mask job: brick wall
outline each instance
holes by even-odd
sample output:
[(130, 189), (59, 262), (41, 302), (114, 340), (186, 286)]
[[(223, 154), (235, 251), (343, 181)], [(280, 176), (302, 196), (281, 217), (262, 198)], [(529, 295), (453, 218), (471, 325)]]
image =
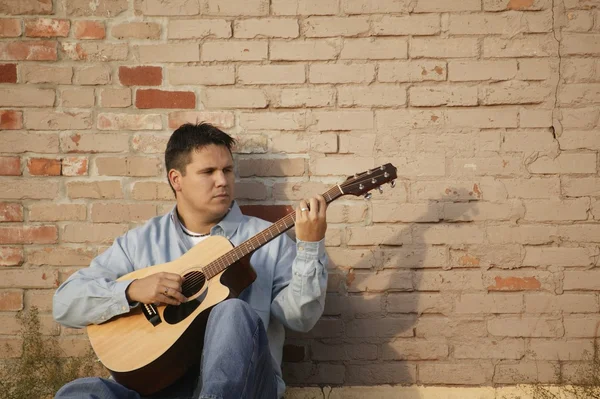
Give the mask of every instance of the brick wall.
[(391, 161), (398, 167), (398, 187), (374, 195), (372, 202), (344, 197), (330, 206), (327, 243), (332, 262), (325, 315), (310, 334), (288, 334), (285, 373), (290, 384), (370, 384), (403, 383), (483, 385), (556, 380), (556, 367), (574, 376), (599, 332), (600, 182), (598, 166), (600, 99), (600, 2), (596, 0), (110, 0), (1, 0), (0, 11), (0, 345), (12, 345), (0, 358), (20, 355), (15, 312), (35, 305), (41, 308), (43, 332), (57, 335), (69, 354), (78, 354), (87, 343), (84, 332), (57, 327), (50, 315), (51, 295), (60, 282), (110, 245), (114, 237), (173, 206), (161, 155), (171, 131), (185, 121), (212, 121), (239, 138), (237, 167), (239, 200), (260, 215), (270, 206), (289, 206), (340, 181), (344, 176)]

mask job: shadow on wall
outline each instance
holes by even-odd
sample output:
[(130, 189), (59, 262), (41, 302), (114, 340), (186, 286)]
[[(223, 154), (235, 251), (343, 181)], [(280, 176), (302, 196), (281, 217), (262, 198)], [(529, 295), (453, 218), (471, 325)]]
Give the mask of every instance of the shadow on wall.
[[(463, 193), (464, 189), (449, 189), (452, 195), (424, 204), (403, 204), (386, 219), (377, 211), (378, 197), (374, 194), (370, 215), (378, 214), (374, 224), (370, 226), (349, 226), (345, 228), (345, 239), (340, 247), (330, 247), (329, 286), (324, 315), (311, 332), (304, 334), (288, 331), (284, 355), (283, 377), (289, 386), (324, 385), (367, 385), (396, 384), (409, 385), (417, 383), (417, 362), (442, 361), (449, 356), (448, 338), (453, 332), (446, 329), (452, 322), (447, 316), (452, 310), (454, 300), (450, 281), (444, 281), (451, 271), (444, 272), (451, 264), (448, 244), (436, 244), (443, 230), (435, 231), (441, 225), (449, 225), (443, 218), (444, 204), (454, 204), (453, 198), (473, 198), (473, 193)], [(452, 223), (470, 223), (477, 211), (474, 202), (461, 202), (452, 216)], [(396, 189), (386, 193), (388, 208), (394, 197), (394, 191), (403, 189), (404, 185), (399, 181)], [(422, 384), (425, 370), (420, 365), (419, 378)], [(366, 245), (376, 239), (379, 245)], [(409, 210), (400, 210), (402, 205), (408, 206)]]

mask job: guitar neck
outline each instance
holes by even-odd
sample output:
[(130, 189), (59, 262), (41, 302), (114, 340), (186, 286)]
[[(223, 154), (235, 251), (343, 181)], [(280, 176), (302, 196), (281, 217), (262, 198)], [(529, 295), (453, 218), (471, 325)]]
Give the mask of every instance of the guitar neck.
[[(296, 212), (294, 211), (282, 218), (269, 227), (242, 243), (227, 253), (223, 255), (204, 267), (203, 271), (208, 280), (223, 271), (242, 258), (268, 243), (294, 226), (296, 219)], [(344, 195), (338, 184), (330, 188), (323, 196), (327, 204)]]

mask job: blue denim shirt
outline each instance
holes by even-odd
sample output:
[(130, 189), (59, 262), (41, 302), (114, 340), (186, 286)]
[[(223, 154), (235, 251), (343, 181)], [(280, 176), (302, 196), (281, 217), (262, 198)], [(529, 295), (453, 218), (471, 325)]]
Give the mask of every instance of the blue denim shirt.
[[(58, 322), (66, 326), (80, 328), (90, 324), (98, 324), (131, 310), (124, 291), (132, 281), (115, 282), (117, 278), (138, 269), (175, 260), (189, 250), (192, 244), (186, 239), (174, 209), (168, 214), (153, 218), (144, 225), (131, 230), (116, 239), (111, 247), (94, 259), (89, 267), (80, 270), (69, 277), (57, 290), (53, 299), (53, 315)], [(282, 234), (253, 253), (251, 262), (257, 273), (257, 280), (241, 293), (239, 298), (249, 303), (261, 318), (266, 327), (271, 352), (277, 366), (279, 396), (283, 395), (285, 385), (281, 376), (282, 351), (285, 335), (284, 326), (297, 331), (309, 331), (323, 313), (327, 281), (327, 259), (323, 240), (316, 242), (293, 242), (287, 234)], [(234, 245), (238, 245), (272, 224), (259, 218), (244, 216), (235, 201), (226, 217), (212, 228), (210, 233), (227, 237)]]

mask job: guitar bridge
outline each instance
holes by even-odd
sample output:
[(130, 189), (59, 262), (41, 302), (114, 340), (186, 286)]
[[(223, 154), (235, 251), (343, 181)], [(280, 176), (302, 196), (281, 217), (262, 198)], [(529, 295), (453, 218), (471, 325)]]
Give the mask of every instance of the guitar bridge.
[(143, 312), (147, 320), (154, 326), (156, 326), (162, 322), (162, 321), (155, 305), (153, 304), (143, 304), (142, 309)]

